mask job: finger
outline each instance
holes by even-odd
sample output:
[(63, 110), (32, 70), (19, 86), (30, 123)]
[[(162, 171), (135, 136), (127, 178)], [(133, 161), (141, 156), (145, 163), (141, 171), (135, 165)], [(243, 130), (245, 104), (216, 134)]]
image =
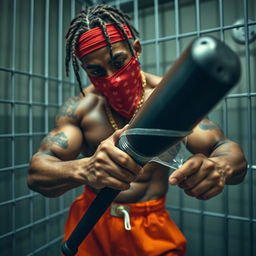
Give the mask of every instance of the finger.
[[(217, 190), (217, 193), (219, 193), (223, 190), (225, 183), (225, 177), (223, 173), (218, 170), (222, 168), (217, 168), (215, 167), (212, 171), (212, 166), (207, 163), (205, 164), (208, 166), (210, 166), (209, 169), (202, 167), (201, 172), (202, 173), (207, 174), (204, 178), (203, 180), (193, 187), (185, 186), (188, 184), (188, 180), (184, 182), (185, 191), (188, 195), (196, 197), (200, 197), (204, 194), (209, 190), (213, 188)], [(194, 176), (198, 176), (198, 180), (200, 179), (199, 172)]]
[(124, 182), (130, 182), (134, 180), (135, 180), (136, 176), (135, 174), (127, 169), (123, 168), (115, 163), (110, 157), (108, 153), (107, 155), (104, 151), (102, 152), (103, 151), (99, 152), (95, 158), (95, 162), (94, 165), (97, 172), (105, 175), (103, 177), (105, 178), (106, 174), (108, 176), (111, 176)]
[(212, 179), (211, 175), (209, 175), (209, 176), (197, 185), (191, 189), (187, 189), (186, 188), (185, 193), (191, 196), (195, 197), (199, 199), (208, 199), (214, 196), (219, 193), (224, 189), (225, 181), (226, 180), (220, 179), (217, 183), (215, 179)]
[(127, 130), (129, 125), (128, 124), (126, 125), (122, 128), (115, 131), (109, 139), (109, 140), (113, 141), (113, 144), (116, 145), (122, 133), (126, 130)]
[(212, 184), (209, 180), (204, 179), (206, 180), (204, 180), (192, 188), (190, 189), (186, 189), (184, 190), (187, 195), (198, 198), (199, 197), (205, 193), (214, 186)]
[(204, 193), (202, 194), (198, 197), (197, 198), (201, 200), (207, 200), (213, 197), (214, 197), (222, 192), (224, 188), (224, 186), (216, 186), (214, 187), (213, 187)]
[(203, 162), (202, 158), (196, 157), (192, 157), (192, 158), (186, 161), (180, 168), (176, 170), (170, 175), (169, 180), (170, 184), (173, 185), (178, 185), (188, 177), (192, 175), (198, 171), (201, 167), (203, 163)]
[(130, 183), (124, 182), (117, 179), (113, 177), (109, 176), (107, 177), (106, 177), (103, 183), (106, 187), (108, 187), (119, 190), (126, 190), (130, 188)]
[(202, 172), (202, 174), (198, 172), (190, 176), (185, 177), (185, 178), (177, 185), (181, 188), (185, 190), (190, 189), (191, 189), (200, 183), (207, 176), (207, 173), (206, 172)]
[(137, 177), (137, 174), (134, 173), (127, 169), (123, 168), (119, 166), (118, 166), (111, 161), (110, 161), (108, 165), (106, 167), (105, 165), (105, 170), (109, 175), (114, 177), (122, 181), (126, 182), (130, 182), (134, 181)]
[(205, 158), (199, 169), (192, 175), (188, 176), (183, 179), (181, 183), (179, 183), (179, 187), (183, 189), (190, 189), (194, 187), (204, 180), (204, 179), (213, 178), (211, 177), (213, 173), (213, 172), (216, 168), (213, 162), (208, 160), (209, 159), (205, 160)]
[(137, 176), (141, 170), (143, 168), (133, 160), (129, 155), (118, 148), (116, 147), (111, 147), (111, 150), (109, 147), (108, 152), (108, 154), (112, 161), (113, 161), (118, 165), (126, 170), (128, 170), (133, 174)]

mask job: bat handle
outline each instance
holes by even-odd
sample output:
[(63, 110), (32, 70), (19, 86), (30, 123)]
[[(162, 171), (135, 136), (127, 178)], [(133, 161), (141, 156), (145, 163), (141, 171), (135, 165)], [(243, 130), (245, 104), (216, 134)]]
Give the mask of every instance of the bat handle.
[(63, 255), (68, 256), (72, 256), (76, 254), (79, 246), (82, 242), (87, 236), (94, 226), (98, 221), (107, 209), (111, 204), (115, 198), (120, 192), (120, 190), (116, 190), (108, 187), (102, 189), (91, 204), (87, 211), (86, 212), (81, 219), (68, 239), (63, 243), (61, 248)]

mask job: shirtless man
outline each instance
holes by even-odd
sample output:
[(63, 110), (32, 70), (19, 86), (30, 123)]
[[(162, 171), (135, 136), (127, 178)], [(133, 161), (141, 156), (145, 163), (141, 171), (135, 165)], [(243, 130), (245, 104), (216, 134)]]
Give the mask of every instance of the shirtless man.
[[(117, 9), (105, 5), (101, 5), (83, 10), (72, 22), (67, 35), (67, 53), (66, 62), (67, 72), (70, 59), (72, 60), (75, 73), (82, 91), (80, 95), (69, 99), (60, 110), (56, 119), (56, 128), (49, 133), (43, 140), (38, 150), (33, 156), (29, 167), (28, 182), (29, 187), (47, 197), (57, 197), (78, 186), (85, 186), (85, 192), (72, 204), (65, 229), (66, 240), (101, 187), (110, 187), (121, 191), (110, 208), (116, 205), (126, 206), (131, 210), (117, 216), (109, 208), (80, 247), (77, 255), (114, 256), (185, 255), (186, 240), (170, 218), (164, 206), (169, 183), (178, 186), (191, 196), (203, 200), (209, 199), (221, 193), (226, 184), (238, 184), (242, 181), (246, 173), (247, 164), (239, 145), (226, 138), (217, 126), (213, 122), (206, 118), (200, 122), (186, 139), (186, 146), (194, 155), (169, 176), (168, 169), (156, 163), (151, 163), (141, 167), (128, 155), (115, 146), (121, 133), (128, 127), (124, 127), (160, 82), (161, 78), (152, 74), (141, 72), (138, 60), (141, 53), (141, 45), (137, 37), (138, 33), (130, 23), (128, 16)], [(80, 59), (82, 67), (89, 77), (92, 84), (82, 90), (78, 70), (78, 63), (76, 58)], [(83, 158), (76, 159), (79, 154), (83, 154)]]

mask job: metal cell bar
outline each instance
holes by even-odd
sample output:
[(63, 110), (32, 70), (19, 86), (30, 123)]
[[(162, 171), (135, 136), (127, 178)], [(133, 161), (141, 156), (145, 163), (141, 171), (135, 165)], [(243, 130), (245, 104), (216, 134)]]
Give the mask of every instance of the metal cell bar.
[[(63, 68), (62, 70), (63, 62), (63, 0), (59, 0), (58, 5), (58, 36), (57, 40), (58, 44), (58, 78), (60, 81), (63, 80)], [(63, 84), (60, 82), (58, 82), (58, 105), (61, 106), (63, 102)], [(63, 209), (64, 205), (64, 200), (63, 196), (58, 198), (59, 202), (59, 209)], [(64, 224), (64, 220), (63, 215), (60, 216), (61, 220), (59, 223), (60, 226), (59, 227), (61, 231)]]
[[(34, 25), (34, 0), (30, 0), (30, 20), (29, 25), (30, 23), (29, 32), (29, 73), (32, 74), (33, 72), (33, 49)], [(29, 156), (32, 156), (33, 150), (33, 142), (32, 138), (33, 134), (33, 115), (32, 111), (33, 93), (33, 87), (32, 78), (30, 75), (29, 80), (29, 104), (30, 102), (29, 109), (29, 138), (28, 136), (29, 142)], [(33, 194), (34, 194), (32, 190), (30, 190), (28, 195), (31, 195), (29, 202), (29, 204), (30, 222), (33, 227), (33, 220), (34, 222), (33, 214), (33, 210), (34, 206), (33, 201)], [(34, 250), (34, 237), (33, 230), (34, 229), (30, 228), (30, 251), (33, 252)]]
[[(228, 214), (227, 217), (225, 213), (219, 213), (208, 211), (203, 211), (202, 213), (200, 209), (188, 208), (185, 207), (181, 208), (176, 206), (168, 205), (167, 204), (167, 209), (171, 210), (180, 211), (188, 213), (196, 214), (197, 215), (202, 214), (206, 216), (213, 217), (217, 217), (223, 219), (227, 218), (231, 220), (236, 220), (249, 222), (251, 221), (250, 217), (244, 217), (233, 215)], [(254, 218), (253, 220), (252, 218), (252, 222), (256, 223), (256, 218)]]
[[(49, 0), (46, 0), (45, 3), (45, 21), (44, 19), (45, 25), (45, 29), (44, 33), (45, 39), (44, 43), (45, 43), (44, 55), (45, 59), (44, 68), (44, 74), (47, 78), (49, 76), (49, 29), (50, 9), (50, 4)], [(44, 100), (45, 104), (44, 115), (45, 126), (44, 129), (45, 133), (48, 133), (49, 112), (47, 107), (48, 103), (49, 81), (50, 80), (46, 79), (44, 83), (44, 90), (45, 96)], [(48, 244), (49, 240), (50, 235), (49, 232), (50, 232), (49, 227), (49, 217), (48, 219), (49, 213), (49, 200), (48, 198), (44, 198), (46, 207), (45, 208), (46, 221), (45, 219), (46, 230), (45, 237)]]
[(137, 29), (139, 29), (139, 13), (138, 0), (134, 0), (133, 2), (134, 16), (134, 27)]
[(21, 137), (31, 137), (35, 135), (40, 135), (38, 136), (43, 135), (47, 134), (44, 132), (36, 132), (34, 133), (23, 133), (7, 134), (0, 134), (0, 138), (6, 138)]
[[(205, 254), (205, 216), (201, 213), (203, 213), (205, 209), (205, 205), (204, 201), (200, 201), (199, 205), (200, 213), (200, 255), (204, 256)], [(200, 5), (199, 0), (195, 0), (195, 7), (196, 25), (196, 29), (197, 37), (200, 36), (201, 33), (200, 28)]]
[(160, 75), (160, 59), (159, 40), (158, 42), (159, 36), (159, 14), (158, 16), (159, 11), (158, 4), (158, 0), (154, 0), (154, 11), (155, 33), (155, 50), (156, 70), (156, 74), (159, 75)]
[[(181, 51), (180, 50), (180, 42), (179, 38), (180, 40), (179, 34), (180, 36), (180, 26), (179, 19), (180, 21), (179, 12), (179, 1), (177, 0), (175, 0), (174, 3), (175, 22), (175, 35), (173, 36), (166, 36), (165, 38), (169, 37), (168, 41), (175, 40), (176, 42), (176, 57), (180, 56)], [(159, 42), (161, 39), (162, 38), (159, 38)], [(145, 44), (147, 43), (145, 42), (144, 42)]]
[[(175, 22), (175, 36), (173, 37), (174, 38), (169, 40), (175, 40), (176, 46), (176, 57), (177, 59), (180, 55), (181, 54), (180, 39), (179, 34), (180, 36), (180, 26), (179, 5), (179, 1), (177, 0), (175, 0), (174, 3)], [(184, 202), (184, 198), (183, 193), (180, 189), (179, 194), (179, 208), (183, 208)], [(179, 226), (182, 231), (184, 228), (184, 215), (182, 211), (180, 211), (180, 221)]]
[(249, 93), (244, 93), (230, 94), (225, 97), (227, 98), (248, 98), (255, 97), (256, 95), (256, 93), (251, 92)]
[(58, 36), (57, 40), (58, 44), (58, 81), (58, 103), (60, 107), (62, 104), (63, 95), (62, 91), (62, 84), (63, 83), (59, 82), (63, 80), (63, 73), (62, 69), (63, 61), (63, 54), (62, 56), (63, 48), (63, 0), (59, 0), (58, 3)]
[[(15, 200), (15, 202), (18, 202), (25, 199), (29, 199), (35, 196), (31, 194), (28, 194), (20, 197), (16, 197)], [(0, 202), (0, 206), (3, 206), (14, 203), (14, 201), (12, 198), (11, 200), (7, 200), (7, 201)]]
[[(73, 68), (70, 72), (70, 83), (71, 81), (70, 88), (70, 95), (73, 96), (75, 95), (75, 78), (73, 70)], [(71, 18), (72, 20), (75, 16), (75, 5), (76, 1), (70, 0), (71, 10), (70, 9), (71, 13), (70, 11)]]
[(15, 105), (21, 104), (19, 105), (38, 106), (44, 106), (53, 107), (57, 107), (60, 105), (56, 104), (46, 104), (42, 102), (35, 102), (31, 103), (30, 101), (19, 101), (15, 100), (17, 101), (9, 100), (0, 100), (0, 103), (17, 104)]
[[(224, 207), (224, 215), (225, 217), (223, 221), (224, 225), (223, 224), (223, 229), (224, 237), (228, 238), (229, 230), (229, 223), (228, 219), (229, 211), (229, 199), (228, 201), (229, 195), (229, 191), (228, 187), (226, 187), (223, 193), (224, 193), (223, 203)], [(228, 136), (228, 98), (226, 95), (223, 102), (222, 112), (223, 114), (223, 128), (222, 126), (225, 135)], [(220, 40), (224, 42), (224, 28), (223, 30), (224, 25), (223, 4), (222, 0), (219, 0), (219, 12), (220, 32)], [(224, 249), (225, 255), (229, 255), (229, 239), (226, 239), (226, 241), (224, 244)]]
[[(245, 66), (245, 82), (247, 89), (248, 94), (252, 93), (251, 92), (251, 75), (250, 56), (250, 52), (248, 38), (248, 6), (248, 2), (249, 1), (245, 0), (243, 1), (244, 13), (244, 28), (246, 41), (245, 42), (245, 55), (246, 59)], [(249, 211), (250, 215), (251, 223), (249, 231), (250, 243), (249, 242), (251, 256), (252, 255), (254, 255), (254, 239), (255, 233), (254, 226), (252, 222), (253, 216), (254, 199), (253, 190), (253, 174), (251, 168), (248, 169), (249, 181)], [(249, 138), (248, 143), (248, 160), (249, 164), (252, 164), (253, 158), (252, 152), (253, 147), (252, 142), (253, 135), (252, 128), (252, 104), (251, 97), (247, 97), (247, 119), (248, 129), (247, 133)]]
[(28, 167), (28, 164), (20, 164), (22, 165), (18, 165), (6, 167), (0, 169), (0, 172), (9, 171), (13, 169), (23, 168), (24, 167)]
[(196, 7), (196, 31), (198, 36), (200, 36), (201, 31), (201, 27), (200, 14), (200, 5), (199, 0), (197, 0), (195, 1)]
[[(158, 41), (161, 42), (172, 40), (174, 40), (177, 38), (181, 39), (182, 38), (197, 36), (197, 31), (193, 31), (191, 32), (181, 33), (177, 33), (177, 31), (175, 35), (171, 35), (159, 38)], [(226, 31), (224, 30), (229, 30), (233, 28), (236, 28), (243, 27), (243, 25), (227, 25), (222, 27), (218, 27), (206, 29), (204, 29), (200, 31), (200, 35), (206, 34), (209, 33), (218, 32), (221, 30)], [(156, 40), (154, 39), (150, 39), (148, 40), (141, 41), (142, 45), (154, 44)], [(255, 26), (256, 22), (251, 23)], [(176, 9), (175, 12), (176, 14)]]
[[(75, 95), (75, 78), (73, 70), (73, 68), (72, 68), (69, 73), (70, 75), (71, 86), (70, 87), (70, 95), (73, 96)], [(72, 20), (75, 16), (75, 5), (76, 1), (70, 0), (71, 8), (71, 13), (70, 11), (71, 18)], [(72, 193), (72, 197), (75, 198), (75, 191), (74, 189), (70, 192)]]
[(116, 0), (115, 3), (116, 7), (119, 8), (120, 8), (120, 0)]
[(49, 81), (61, 82), (67, 84), (73, 84), (69, 81), (65, 80), (59, 80), (58, 78), (44, 75), (41, 74), (31, 73), (24, 71), (16, 70), (13, 68), (0, 67), (0, 71), (8, 72), (10, 73), (23, 75), (31, 77), (43, 79), (47, 79)]
[[(16, 50), (15, 52), (16, 46), (16, 32), (17, 12), (17, 5), (16, 0), (13, 0), (13, 17), (12, 38), (12, 69), (15, 69), (16, 65)], [(13, 201), (12, 206), (12, 229), (15, 235), (16, 230), (15, 215), (16, 214), (15, 209), (15, 175), (13, 167), (11, 171), (12, 183), (12, 197)], [(11, 104), (11, 128), (13, 135), (15, 132), (15, 106)], [(11, 155), (12, 153), (11, 160), (11, 165), (12, 167), (15, 165), (15, 143), (14, 136), (11, 141)], [(13, 102), (15, 99), (15, 74), (12, 74), (11, 79), (11, 84), (12, 90), (11, 95)], [(13, 256), (14, 256), (16, 249), (15, 251), (16, 245), (16, 241), (15, 236), (12, 240)]]

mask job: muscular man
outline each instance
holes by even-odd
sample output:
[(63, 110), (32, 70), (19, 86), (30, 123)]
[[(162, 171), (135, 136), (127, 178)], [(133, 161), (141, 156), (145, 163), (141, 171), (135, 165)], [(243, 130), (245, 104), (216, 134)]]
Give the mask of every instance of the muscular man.
[[(246, 161), (239, 145), (226, 138), (217, 126), (213, 122), (206, 118), (199, 123), (190, 135), (185, 138), (187, 147), (194, 155), (169, 176), (168, 169), (156, 163), (149, 163), (142, 167), (137, 164), (129, 155), (115, 147), (120, 135), (127, 127), (125, 126), (160, 82), (161, 78), (151, 74), (142, 72), (138, 60), (142, 50), (136, 29), (130, 24), (129, 17), (114, 7), (101, 5), (83, 10), (71, 23), (67, 36), (67, 48), (66, 65), (68, 73), (69, 63), (71, 59), (81, 91), (81, 95), (69, 99), (60, 110), (56, 119), (56, 128), (49, 133), (43, 140), (37, 152), (33, 155), (29, 169), (28, 180), (29, 187), (47, 197), (57, 197), (74, 188), (81, 186), (85, 186), (85, 192), (75, 200), (71, 207), (65, 229), (66, 240), (101, 187), (110, 187), (122, 191), (79, 248), (78, 255), (113, 256), (185, 255), (186, 242), (184, 237), (170, 218), (165, 208), (165, 197), (169, 184), (178, 186), (191, 196), (203, 200), (209, 199), (221, 193), (226, 184), (237, 184), (243, 181), (246, 171)], [(77, 57), (90, 79), (92, 84), (82, 90), (78, 71), (79, 67)], [(84, 157), (78, 159), (80, 153)]]

